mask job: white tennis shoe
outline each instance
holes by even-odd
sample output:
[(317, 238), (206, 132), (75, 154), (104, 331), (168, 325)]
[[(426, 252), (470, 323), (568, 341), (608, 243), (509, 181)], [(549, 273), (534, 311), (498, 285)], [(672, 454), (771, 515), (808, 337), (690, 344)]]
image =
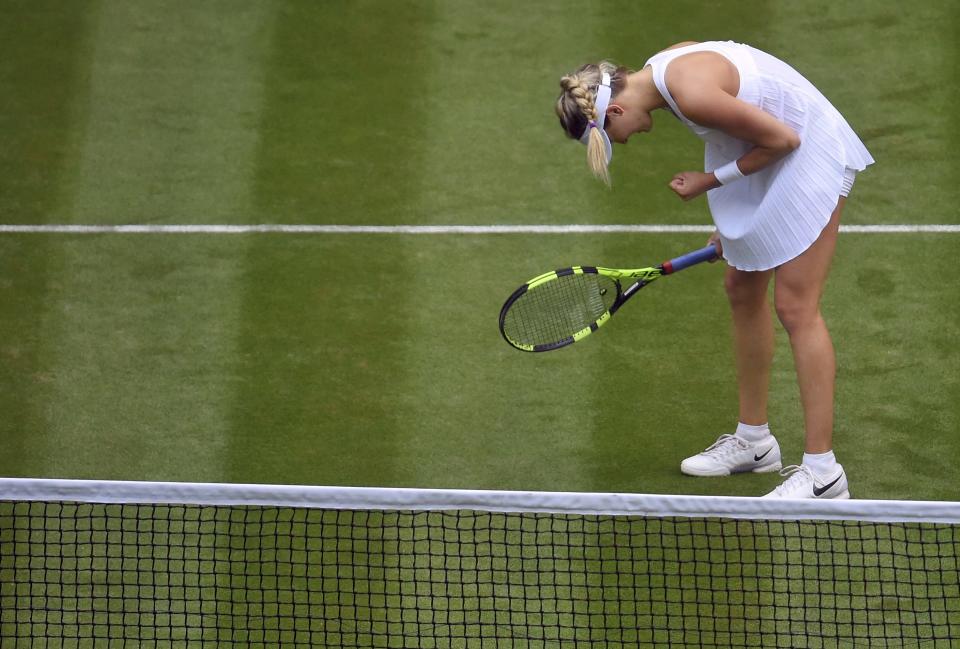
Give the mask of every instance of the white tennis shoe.
[(810, 468), (804, 465), (794, 466), (787, 467), (781, 471), (781, 475), (787, 478), (782, 484), (763, 497), (766, 498), (807, 499), (813, 498), (830, 499), (850, 499), (847, 479), (843, 468), (839, 464), (836, 471), (825, 479), (814, 474)]
[(720, 436), (715, 443), (699, 454), (686, 458), (681, 464), (681, 470), (684, 474), (701, 477), (730, 475), (731, 473), (746, 472), (763, 473), (781, 470), (781, 454), (779, 446), (774, 436), (769, 434), (760, 442), (750, 442), (738, 436), (725, 434)]

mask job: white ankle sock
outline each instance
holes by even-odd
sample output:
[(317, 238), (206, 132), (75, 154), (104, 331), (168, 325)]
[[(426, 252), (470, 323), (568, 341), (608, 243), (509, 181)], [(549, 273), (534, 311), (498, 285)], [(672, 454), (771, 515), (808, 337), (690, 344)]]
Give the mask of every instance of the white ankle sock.
[(814, 474), (822, 478), (830, 476), (836, 471), (838, 464), (832, 450), (825, 453), (817, 454), (804, 453), (803, 457), (802, 464), (810, 468)]
[(757, 442), (761, 441), (771, 434), (768, 423), (758, 426), (749, 425), (739, 422), (735, 435), (749, 442)]

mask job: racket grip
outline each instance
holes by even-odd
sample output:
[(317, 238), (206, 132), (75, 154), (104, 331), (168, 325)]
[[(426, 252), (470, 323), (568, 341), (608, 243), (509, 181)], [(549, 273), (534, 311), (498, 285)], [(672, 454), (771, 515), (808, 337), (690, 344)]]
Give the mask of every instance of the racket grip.
[(680, 256), (663, 263), (662, 266), (664, 274), (670, 274), (700, 263), (714, 259), (718, 256), (716, 247), (712, 244), (703, 248)]

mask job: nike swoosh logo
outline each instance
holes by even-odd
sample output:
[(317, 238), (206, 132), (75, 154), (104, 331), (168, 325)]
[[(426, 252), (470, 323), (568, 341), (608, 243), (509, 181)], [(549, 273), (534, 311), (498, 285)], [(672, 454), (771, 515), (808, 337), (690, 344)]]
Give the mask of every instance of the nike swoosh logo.
[(819, 497), (821, 496), (839, 481), (843, 476), (842, 472), (835, 480), (821, 488), (817, 488), (814, 484), (813, 490), (814, 496)]
[(759, 456), (755, 455), (754, 460), (759, 462), (761, 460), (769, 454), (772, 449), (773, 448), (769, 448), (764, 454)]

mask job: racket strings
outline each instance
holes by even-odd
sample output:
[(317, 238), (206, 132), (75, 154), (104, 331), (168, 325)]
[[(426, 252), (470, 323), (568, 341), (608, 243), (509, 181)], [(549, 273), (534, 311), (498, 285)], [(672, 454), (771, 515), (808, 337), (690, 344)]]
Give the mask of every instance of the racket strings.
[(613, 279), (594, 273), (586, 273), (561, 276), (530, 289), (520, 296), (507, 312), (504, 322), (504, 333), (513, 341), (528, 345), (546, 345), (558, 343), (589, 327), (606, 313), (618, 295), (617, 284)]

